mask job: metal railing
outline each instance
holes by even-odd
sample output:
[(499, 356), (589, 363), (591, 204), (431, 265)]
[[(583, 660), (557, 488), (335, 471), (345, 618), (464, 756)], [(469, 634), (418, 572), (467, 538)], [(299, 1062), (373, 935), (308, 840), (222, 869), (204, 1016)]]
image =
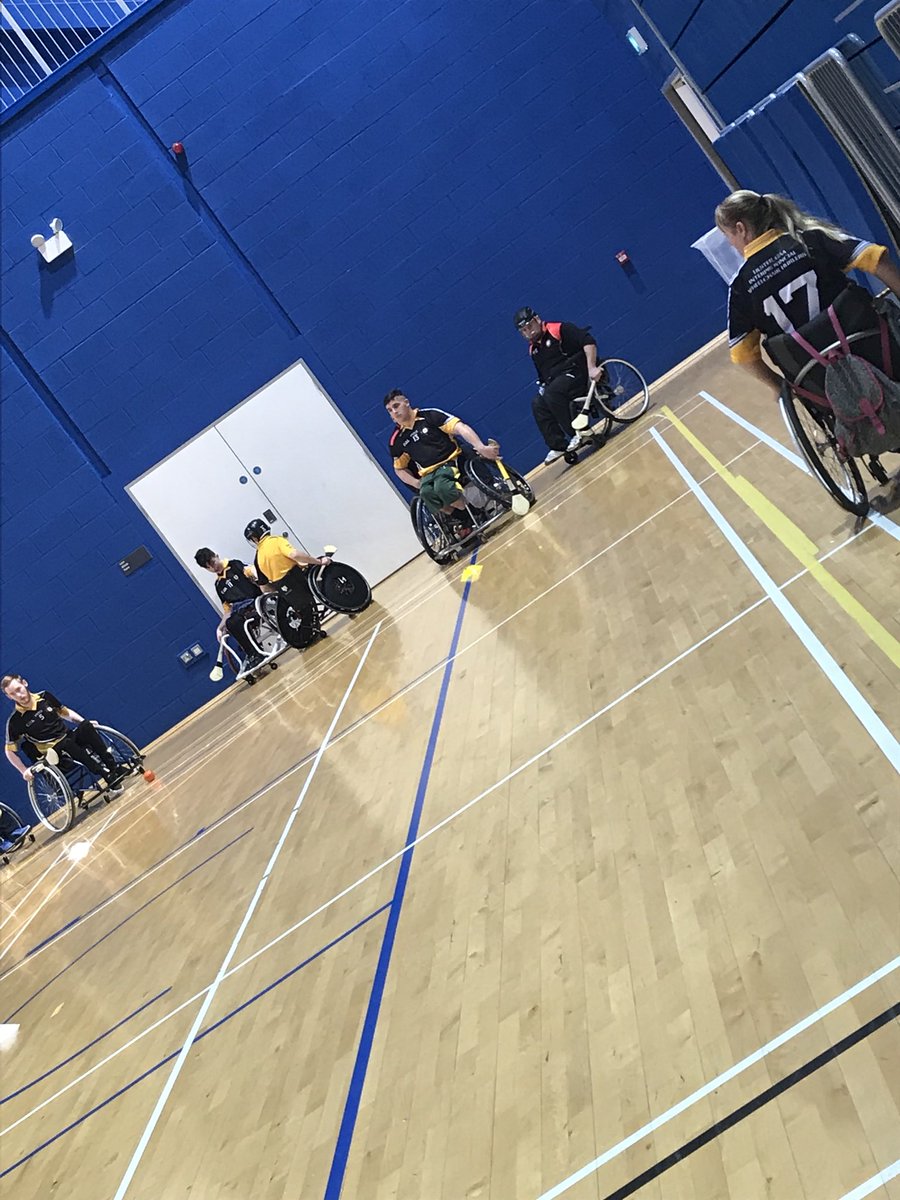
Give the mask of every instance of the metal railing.
[(0, 113), (4, 111), (79, 55), (96, 40), (144, 4), (147, 0), (0, 0)]

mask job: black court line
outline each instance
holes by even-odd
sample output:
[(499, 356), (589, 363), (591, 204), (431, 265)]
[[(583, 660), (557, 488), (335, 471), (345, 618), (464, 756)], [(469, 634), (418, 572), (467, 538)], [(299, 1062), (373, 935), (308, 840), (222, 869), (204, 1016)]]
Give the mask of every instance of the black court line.
[(679, 1148), (607, 1196), (603, 1200), (625, 1200), (694, 1153), (714, 1140), (779, 1096), (873, 1034), (891, 1021), (900, 1017), (900, 1000), (881, 1013), (750, 1100), (685, 1143)]

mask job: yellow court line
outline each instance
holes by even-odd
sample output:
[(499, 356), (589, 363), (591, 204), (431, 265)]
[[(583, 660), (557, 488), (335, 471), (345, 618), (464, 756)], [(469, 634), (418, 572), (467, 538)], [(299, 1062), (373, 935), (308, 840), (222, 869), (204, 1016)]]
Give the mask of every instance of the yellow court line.
[(746, 505), (750, 508), (785, 547), (806, 569), (812, 577), (882, 651), (896, 668), (900, 668), (900, 643), (817, 559), (818, 548), (800, 528), (770, 500), (745, 478), (733, 474), (684, 424), (666, 405), (659, 410)]

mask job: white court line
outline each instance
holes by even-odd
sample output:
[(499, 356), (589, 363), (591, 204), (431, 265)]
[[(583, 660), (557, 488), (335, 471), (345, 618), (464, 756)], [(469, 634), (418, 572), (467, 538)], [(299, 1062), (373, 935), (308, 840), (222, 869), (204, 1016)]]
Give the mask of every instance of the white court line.
[[(232, 811), (210, 824), (201, 835), (193, 838), (147, 872), (88, 912), (83, 921), (59, 932), (58, 936), (35, 949), (33, 953), (0, 975), (0, 983), (27, 963), (31, 963), (52, 944), (56, 946), (63, 937), (77, 929), (82, 929), (87, 921), (118, 900), (185, 851), (197, 845), (202, 838), (213, 832), (306, 766), (310, 756), (306, 756), (301, 761), (261, 789)], [(584, 569), (590, 566), (690, 494), (686, 489), (631, 529), (590, 557), (498, 623), (458, 650), (452, 661), (468, 652)], [(360, 720), (333, 739), (330, 745), (335, 746), (436, 674), (445, 669), (448, 660), (441, 660), (426, 672), (372, 709)], [(735, 455), (726, 465), (731, 465), (750, 450), (752, 445)], [(57, 894), (61, 885), (61, 880), (51, 895)], [(783, 586), (800, 577), (801, 571)], [(243, 737), (247, 731), (241, 730), (237, 736)], [(712, 472), (706, 478), (714, 477)]]
[(819, 1022), (840, 1007), (900, 968), (900, 955), (889, 962), (782, 1033), (683, 1099), (540, 1196), (537, 1200), (553, 1200), (657, 1130), (800, 1034)]
[[(332, 906), (403, 856), (406, 851), (433, 834), (507, 782), (539, 758), (635, 693), (713, 638), (767, 602), (767, 597), (761, 597), (749, 606), (616, 699), (534, 757), (423, 834), (414, 842), (399, 851), (303, 919), (281, 933), (253, 954), (228, 971), (229, 978), (292, 933)], [(130, 1048), (205, 994), (207, 988), (203, 988), (64, 1086), (0, 1132), (1, 1138)], [(781, 585), (785, 589), (806, 574), (804, 568)], [(826, 558), (838, 552), (846, 543), (841, 543), (822, 558)], [(847, 538), (848, 542), (862, 535), (862, 530)]]
[(380, 621), (375, 627), (344, 694), (335, 712), (298, 797), (290, 813), (277, 843), (215, 978), (209, 988), (152, 1112), (113, 1199), (120, 1200), (126, 1194), (147, 1146), (217, 991), (227, 972), (229, 965), (250, 922), (307, 793), (332, 734), (368, 656), (381, 627)]
[(896, 772), (900, 773), (900, 743), (811, 628), (779, 588), (773, 579), (658, 432), (654, 429), (651, 433), (666, 456), (753, 576), (826, 677), (877, 745)]
[(841, 1200), (861, 1200), (879, 1189), (884, 1185), (900, 1175), (900, 1158), (876, 1175), (845, 1195)]
[[(50, 900), (54, 898), (66, 881), (75, 871), (84, 866), (84, 860), (70, 862), (67, 869), (39, 904), (0, 951), (0, 960), (2, 960)], [(107, 818), (92, 838), (85, 838), (92, 847), (113, 820), (116, 814), (114, 810)]]
[[(805, 460), (757, 427), (708, 392), (700, 390), (699, 395), (711, 405), (777, 453), (783, 458), (808, 475), (813, 475)], [(866, 518), (896, 540), (900, 540), (900, 526), (879, 512), (870, 510)]]
[(0, 929), (2, 929), (15, 915), (35, 890), (46, 877), (62, 860), (65, 856), (66, 852), (65, 847), (58, 852), (57, 856), (28, 888), (21, 900), (18, 902), (0, 922)]

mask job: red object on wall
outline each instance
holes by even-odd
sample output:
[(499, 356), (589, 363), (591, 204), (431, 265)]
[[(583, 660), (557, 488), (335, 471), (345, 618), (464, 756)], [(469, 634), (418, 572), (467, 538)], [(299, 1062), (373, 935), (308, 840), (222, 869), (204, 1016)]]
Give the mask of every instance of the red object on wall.
[(615, 253), (616, 260), (623, 266), (630, 265), (631, 261), (627, 251), (621, 250)]
[(184, 147), (182, 143), (177, 141), (171, 145), (171, 150), (176, 156), (184, 154)]

